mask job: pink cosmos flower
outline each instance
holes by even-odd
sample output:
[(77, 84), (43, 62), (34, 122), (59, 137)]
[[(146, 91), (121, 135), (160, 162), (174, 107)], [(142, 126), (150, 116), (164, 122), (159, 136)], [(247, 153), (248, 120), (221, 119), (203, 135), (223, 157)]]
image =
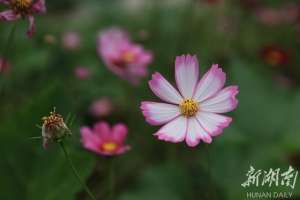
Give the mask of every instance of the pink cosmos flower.
[(74, 72), (76, 77), (81, 80), (85, 80), (89, 78), (91, 74), (90, 70), (88, 68), (84, 67), (76, 67)]
[(29, 22), (29, 27), (27, 31), (27, 33), (28, 37), (32, 37), (35, 31), (35, 20), (33, 15), (36, 14), (41, 14), (46, 12), (45, 0), (0, 0), (0, 3), (4, 4), (10, 7), (10, 9), (2, 12), (0, 12), (0, 20), (7, 21), (13, 21), (17, 20), (21, 18), (28, 18)]
[(111, 100), (109, 98), (105, 97), (98, 99), (92, 103), (89, 109), (89, 112), (95, 117), (100, 117), (109, 115), (113, 109), (113, 105)]
[(121, 123), (117, 124), (112, 127), (110, 127), (108, 123), (104, 122), (97, 122), (92, 129), (88, 127), (83, 126), (80, 130), (81, 134), (81, 141), (84, 147), (89, 150), (101, 155), (110, 156), (122, 154), (129, 150), (130, 146), (124, 144), (127, 134), (128, 131), (127, 126)]
[(146, 76), (148, 71), (147, 70), (148, 65), (152, 62), (152, 55), (149, 51), (145, 51), (142, 46), (131, 42), (128, 36), (124, 31), (117, 28), (110, 28), (100, 33), (98, 39), (97, 44), (97, 48), (99, 56), (103, 59), (107, 67), (114, 73), (122, 78), (127, 80), (134, 84), (137, 84), (141, 78)]
[(175, 75), (178, 92), (158, 71), (152, 75), (152, 80), (149, 81), (149, 85), (154, 94), (167, 103), (163, 103), (144, 101), (141, 105), (141, 109), (145, 117), (146, 121), (152, 125), (165, 125), (154, 134), (158, 139), (175, 143), (181, 142), (185, 140), (188, 146), (193, 147), (199, 144), (201, 140), (207, 143), (212, 143), (212, 137), (220, 135), (225, 127), (230, 125), (232, 118), (220, 114), (231, 111), (237, 107), (238, 101), (235, 97), (238, 92), (238, 86), (230, 86), (223, 88), (225, 83), (226, 75), (218, 65), (214, 64), (203, 76), (198, 82), (199, 75), (198, 62), (196, 56), (184, 55), (177, 57), (175, 63)]
[(81, 42), (80, 35), (76, 32), (67, 32), (63, 34), (62, 40), (62, 44), (65, 49), (70, 50), (75, 50), (79, 49)]

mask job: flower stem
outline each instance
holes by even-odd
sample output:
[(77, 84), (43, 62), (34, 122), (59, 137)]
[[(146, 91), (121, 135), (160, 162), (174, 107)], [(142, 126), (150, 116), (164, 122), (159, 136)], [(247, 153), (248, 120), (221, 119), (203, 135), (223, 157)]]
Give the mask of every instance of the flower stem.
[(16, 24), (15, 22), (12, 26), (11, 30), (10, 31), (6, 42), (3, 48), (2, 55), (0, 55), (5, 57), (7, 56), (10, 49), (13, 43), (14, 38), (16, 29)]
[(109, 198), (107, 199), (112, 200), (114, 200), (114, 195), (115, 179), (114, 181), (115, 177), (114, 164), (114, 158), (111, 158), (109, 168)]
[(60, 141), (59, 143), (69, 164), (72, 169), (73, 172), (75, 176), (84, 189), (92, 200), (96, 200), (96, 198), (95, 197), (87, 186), (82, 180), (79, 175), (79, 174), (74, 166), (72, 161), (66, 148), (63, 142), (64, 141)]
[[(207, 191), (209, 192), (208, 199), (211, 200), (211, 199), (216, 200), (217, 198), (217, 191), (215, 185), (213, 183), (212, 167), (211, 164), (211, 155), (209, 149), (209, 145), (207, 144), (205, 144), (206, 149), (207, 153), (207, 168), (209, 176), (210, 189)], [(212, 193), (212, 198), (210, 197), (211, 195)]]

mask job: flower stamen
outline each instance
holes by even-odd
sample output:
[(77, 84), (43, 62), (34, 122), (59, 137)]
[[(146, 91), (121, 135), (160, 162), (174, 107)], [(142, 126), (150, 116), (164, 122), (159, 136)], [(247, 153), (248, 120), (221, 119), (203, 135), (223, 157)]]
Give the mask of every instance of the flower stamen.
[(185, 99), (180, 103), (179, 107), (182, 114), (183, 115), (187, 117), (191, 117), (195, 115), (198, 111), (199, 110), (199, 106), (197, 102), (192, 99)]
[(125, 52), (122, 56), (122, 59), (125, 61), (123, 62), (130, 63), (135, 59), (135, 54), (133, 52), (129, 51)]
[(107, 142), (102, 145), (101, 146), (102, 149), (106, 152), (114, 152), (117, 148), (117, 144), (113, 142)]

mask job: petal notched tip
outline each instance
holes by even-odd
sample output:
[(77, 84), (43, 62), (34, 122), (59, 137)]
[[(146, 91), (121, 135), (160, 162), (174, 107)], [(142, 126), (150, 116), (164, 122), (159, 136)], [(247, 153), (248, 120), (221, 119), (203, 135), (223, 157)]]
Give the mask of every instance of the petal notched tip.
[(162, 132), (158, 132), (153, 135), (155, 136), (160, 140), (168, 142), (176, 143), (180, 143), (181, 142), (186, 138), (182, 137), (184, 138), (177, 138), (179, 139), (171, 137), (170, 134)]
[(212, 73), (224, 84), (226, 79), (226, 73), (224, 72), (223, 71), (221, 67), (220, 68), (218, 64), (213, 64), (210, 70), (211, 70), (211, 74)]
[(237, 86), (229, 86), (228, 89), (229, 89), (231, 93), (231, 97), (232, 109), (233, 111), (237, 106), (239, 101), (238, 100), (236, 97), (236, 96), (239, 92), (239, 87)]
[(194, 66), (198, 67), (198, 60), (196, 55), (192, 55), (189, 54), (185, 55), (177, 56), (175, 62), (175, 68), (181, 67), (181, 66), (185, 67), (189, 67)]
[(152, 119), (151, 120), (151, 115), (149, 114), (149, 110), (148, 105), (152, 103), (148, 101), (143, 101), (141, 104), (140, 108), (144, 117), (145, 117), (146, 122), (152, 125), (159, 125), (160, 123)]
[(191, 140), (187, 138), (186, 141), (187, 146), (191, 147), (195, 147), (202, 141), (199, 139), (195, 140)]
[(221, 135), (223, 132), (224, 128), (228, 127), (231, 123), (233, 119), (231, 117), (227, 117), (227, 119), (224, 123), (218, 124), (217, 129), (216, 131), (208, 133), (210, 134), (210, 135), (214, 137), (217, 136)]

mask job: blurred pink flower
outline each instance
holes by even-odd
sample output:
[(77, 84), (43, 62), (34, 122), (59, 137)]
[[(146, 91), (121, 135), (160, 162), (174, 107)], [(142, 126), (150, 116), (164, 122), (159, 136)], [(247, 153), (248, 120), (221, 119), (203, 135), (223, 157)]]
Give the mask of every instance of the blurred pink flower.
[(239, 91), (237, 86), (230, 86), (223, 88), (225, 83), (226, 75), (217, 64), (212, 65), (209, 71), (205, 73), (199, 82), (199, 67), (197, 57), (188, 55), (177, 56), (175, 63), (175, 76), (176, 82), (179, 92), (159, 73), (157, 72), (152, 75), (152, 80), (149, 81), (149, 85), (154, 94), (167, 103), (163, 103), (144, 101), (141, 105), (141, 109), (147, 122), (152, 125), (165, 125), (154, 134), (158, 139), (175, 143), (181, 142), (185, 140), (188, 146), (193, 147), (199, 144), (201, 140), (207, 143), (212, 143), (212, 137), (220, 135), (225, 127), (230, 125), (232, 118), (219, 114), (232, 111), (237, 107), (238, 101), (235, 97)]
[(0, 73), (8, 73), (10, 71), (11, 65), (7, 59), (0, 57)]
[(100, 117), (109, 115), (113, 109), (113, 105), (110, 99), (106, 97), (104, 97), (97, 100), (92, 103), (89, 109), (89, 112), (95, 117)]
[(148, 72), (147, 66), (152, 62), (152, 54), (149, 52), (144, 50), (142, 46), (131, 42), (128, 36), (124, 31), (117, 28), (110, 28), (100, 33), (98, 39), (97, 43), (97, 47), (98, 53), (104, 61), (106, 65), (111, 71), (119, 76), (124, 79), (128, 80), (133, 84), (137, 84), (141, 78), (146, 76)]
[(300, 4), (294, 3), (289, 3), (287, 4), (281, 8), (282, 16), (283, 21), (287, 23), (298, 23), (296, 22), (300, 20)]
[(128, 131), (127, 126), (121, 123), (117, 124), (112, 127), (110, 127), (108, 123), (104, 122), (97, 122), (92, 129), (88, 127), (81, 127), (80, 131), (81, 133), (81, 141), (84, 147), (85, 148), (98, 154), (106, 156), (110, 156), (122, 154), (129, 150), (130, 146), (124, 144), (127, 134)]
[(81, 40), (79, 34), (76, 32), (67, 32), (63, 34), (62, 41), (63, 47), (68, 50), (75, 50), (79, 49), (81, 42)]
[(273, 8), (261, 8), (259, 9), (258, 9), (256, 14), (258, 18), (259, 21), (264, 24), (270, 26), (277, 25), (281, 23), (282, 23), (282, 14), (280, 10)]
[(46, 12), (45, 0), (0, 0), (0, 4), (1, 3), (10, 7), (10, 9), (2, 12), (0, 12), (0, 20), (5, 21), (13, 21), (17, 20), (21, 18), (28, 18), (29, 22), (29, 27), (27, 31), (27, 33), (28, 37), (32, 37), (35, 31), (35, 20), (33, 15), (36, 14), (41, 14)]
[(76, 67), (74, 73), (75, 71), (75, 75), (78, 79), (83, 80), (85, 80), (89, 78), (91, 74), (91, 73), (89, 69), (85, 67)]
[(278, 8), (263, 8), (263, 7), (257, 10), (257, 16), (260, 22), (266, 25), (273, 26), (273, 25), (277, 25), (285, 23), (292, 24), (297, 22), (297, 21), (300, 17), (300, 5), (295, 3), (292, 3), (284, 5), (282, 7)]

